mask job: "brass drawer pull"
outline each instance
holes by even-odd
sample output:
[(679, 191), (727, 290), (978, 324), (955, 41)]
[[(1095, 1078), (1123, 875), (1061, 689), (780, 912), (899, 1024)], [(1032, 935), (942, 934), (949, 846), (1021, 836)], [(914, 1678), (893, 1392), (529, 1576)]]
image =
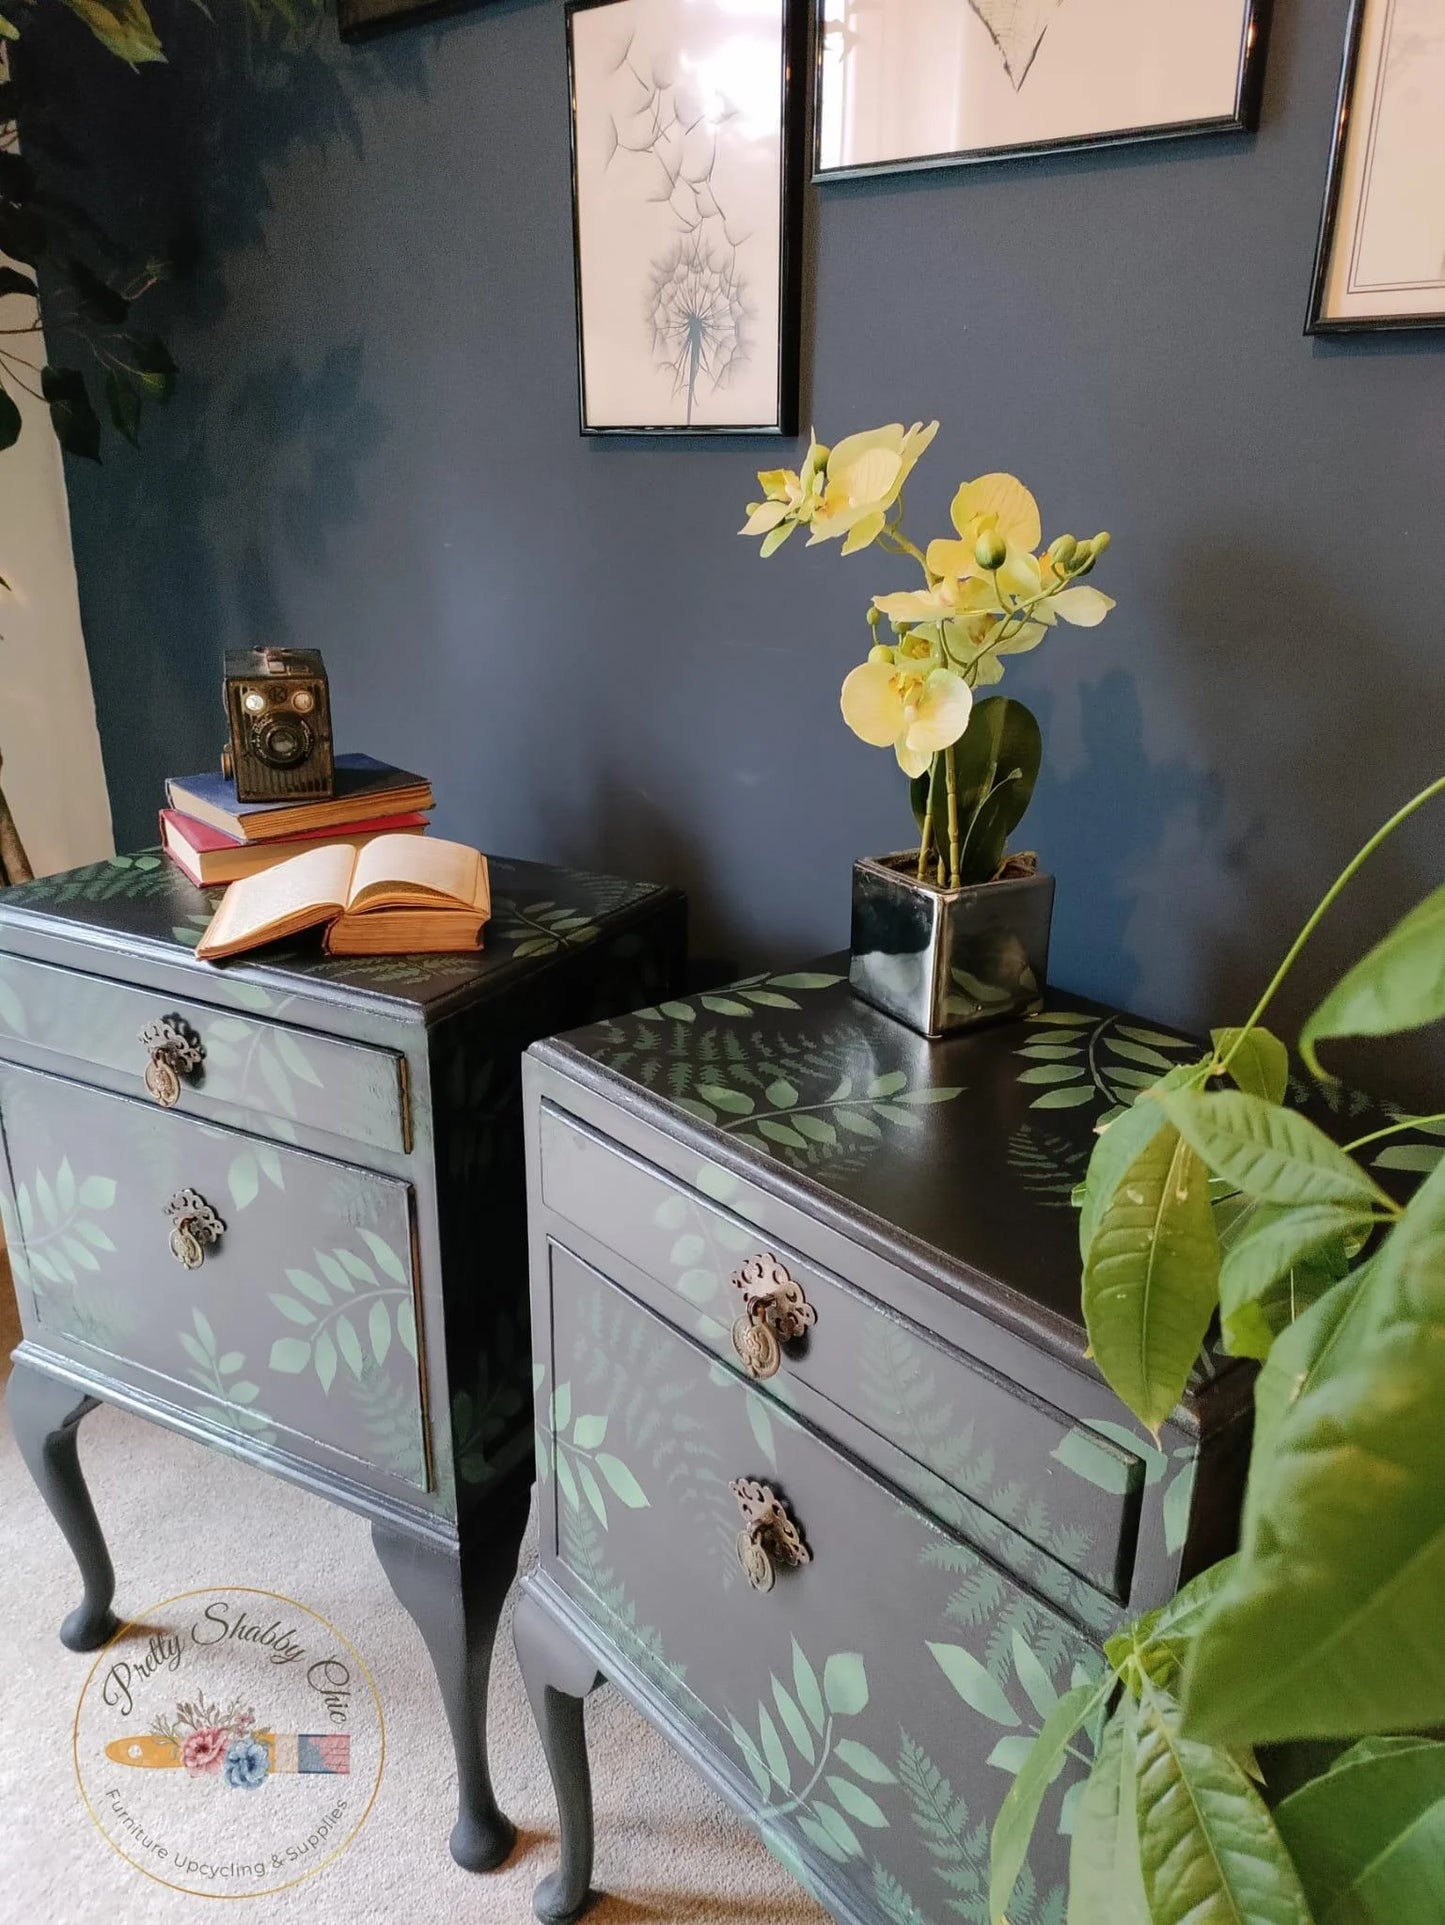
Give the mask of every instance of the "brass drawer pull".
[(776, 1374), (781, 1362), (781, 1345), (801, 1337), (816, 1321), (816, 1312), (807, 1302), (802, 1290), (779, 1261), (768, 1254), (751, 1259), (733, 1276), (732, 1283), (744, 1298), (745, 1312), (733, 1325), (732, 1342), (737, 1355), (754, 1378), (767, 1379)]
[(207, 1246), (217, 1242), (226, 1230), (224, 1222), (200, 1194), (191, 1188), (173, 1195), (165, 1209), (172, 1223), (169, 1241), (171, 1253), (178, 1263), (189, 1270), (197, 1269), (203, 1262)]
[(770, 1487), (748, 1478), (734, 1481), (731, 1487), (745, 1522), (736, 1539), (737, 1558), (752, 1587), (761, 1593), (772, 1590), (778, 1564), (795, 1567), (812, 1562), (812, 1555), (783, 1502)]
[(173, 1107), (179, 1100), (182, 1078), (191, 1076), (203, 1063), (205, 1052), (198, 1035), (179, 1015), (171, 1014), (148, 1023), (139, 1034), (138, 1040), (149, 1053), (144, 1075), (145, 1087), (161, 1107)]

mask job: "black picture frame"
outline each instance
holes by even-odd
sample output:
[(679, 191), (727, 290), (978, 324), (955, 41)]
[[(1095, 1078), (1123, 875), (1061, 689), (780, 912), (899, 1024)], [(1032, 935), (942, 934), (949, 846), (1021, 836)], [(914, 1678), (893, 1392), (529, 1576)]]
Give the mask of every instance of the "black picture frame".
[(1340, 218), (1350, 125), (1354, 115), (1354, 95), (1360, 73), (1367, 0), (1352, 0), (1336, 105), (1327, 176), (1304, 332), (1307, 338), (1445, 329), (1445, 305), (1437, 312), (1409, 314), (1331, 316), (1325, 310), (1334, 250), (1340, 239)]
[(591, 423), (588, 418), (581, 210), (579, 187), (574, 22), (578, 15), (605, 7), (626, 4), (626, 0), (568, 0), (565, 9), (576, 331), (579, 433), (588, 437), (627, 437), (651, 439), (738, 437), (794, 438), (799, 433), (801, 369), (803, 193), (807, 172), (808, 56), (811, 0), (781, 0), (779, 279), (779, 298), (774, 419), (756, 423)]
[(346, 44), (357, 44), (410, 27), (428, 24), (485, 7), (487, 0), (337, 0), (338, 37)]
[(815, 14), (814, 46), (812, 183), (821, 184), (843, 180), (983, 165), (1005, 160), (1038, 158), (1160, 141), (1195, 138), (1203, 135), (1254, 133), (1258, 126), (1273, 0), (1245, 0), (1234, 105), (1227, 114), (1211, 118), (1113, 130), (1100, 134), (1063, 136), (1057, 139), (940, 152), (838, 166), (822, 165), (824, 61), (824, 16), (827, 0), (814, 0)]

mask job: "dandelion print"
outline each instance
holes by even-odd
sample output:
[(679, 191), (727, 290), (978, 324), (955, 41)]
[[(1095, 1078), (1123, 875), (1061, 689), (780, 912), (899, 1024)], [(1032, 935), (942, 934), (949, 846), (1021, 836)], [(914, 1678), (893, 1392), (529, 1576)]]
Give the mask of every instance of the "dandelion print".
[(674, 394), (686, 394), (686, 424), (692, 425), (700, 381), (711, 391), (724, 385), (739, 362), (745, 359), (745, 306), (734, 253), (710, 250), (699, 234), (681, 238), (671, 252), (654, 264), (648, 308), (654, 351), (659, 365), (671, 373)]

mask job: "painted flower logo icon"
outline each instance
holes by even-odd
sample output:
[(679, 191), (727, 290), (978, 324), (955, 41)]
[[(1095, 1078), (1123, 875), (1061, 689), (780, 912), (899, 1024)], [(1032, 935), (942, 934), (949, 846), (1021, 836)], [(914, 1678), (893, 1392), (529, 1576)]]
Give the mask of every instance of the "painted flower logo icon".
[(187, 1771), (194, 1776), (219, 1771), (231, 1745), (231, 1733), (225, 1728), (212, 1725), (192, 1731), (181, 1743), (181, 1761)]
[(258, 1787), (266, 1780), (270, 1765), (270, 1755), (266, 1746), (252, 1738), (241, 1738), (232, 1743), (226, 1753), (223, 1773), (225, 1782), (230, 1788), (253, 1789)]
[(746, 304), (733, 253), (710, 250), (700, 233), (681, 237), (671, 250), (653, 264), (648, 300), (648, 314), (657, 364), (671, 372), (674, 394), (686, 394), (686, 423), (691, 426), (699, 384), (705, 381), (713, 391), (725, 384), (735, 365), (745, 360)]

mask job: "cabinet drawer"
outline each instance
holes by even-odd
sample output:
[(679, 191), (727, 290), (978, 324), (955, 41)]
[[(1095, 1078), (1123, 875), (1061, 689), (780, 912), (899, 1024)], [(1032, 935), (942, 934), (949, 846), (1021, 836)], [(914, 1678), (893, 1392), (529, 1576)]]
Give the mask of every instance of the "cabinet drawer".
[[(139, 1034), (157, 1019), (179, 1018), (197, 1038), (203, 1054), (197, 1067), (181, 1076), (178, 1110), (222, 1120), (274, 1119), (283, 1124), (300, 1124), (378, 1149), (400, 1152), (409, 1148), (403, 1058), (398, 1054), (225, 1009), (6, 954), (0, 954), (0, 1047), (10, 1037), (65, 1057), (81, 1077), (87, 1063), (134, 1079), (135, 1094), (144, 1098), (149, 1053)], [(253, 991), (259, 1004), (282, 1001), (257, 985), (237, 985)]]
[[(667, 1697), (754, 1801), (758, 1822), (785, 1861), (799, 1856), (846, 1890), (856, 1917), (929, 1918), (986, 1916), (987, 1833), (1026, 1747), (1056, 1696), (1101, 1667), (1087, 1635), (783, 1410), (757, 1425), (767, 1399), (555, 1241), (538, 1282), (539, 1390), (544, 1568), (651, 1687)], [(812, 1562), (779, 1572), (771, 1591), (752, 1590), (735, 1554), (741, 1515), (729, 1485), (733, 1479), (759, 1479), (786, 1501)], [(1017, 1916), (1061, 1919), (1067, 1859), (1066, 1798), (1089, 1766), (1092, 1737), (1085, 1732), (1046, 1799), (1028, 1875), (1034, 1895)]]
[[(747, 1221), (747, 1184), (717, 1168), (699, 1172), (712, 1194), (684, 1187), (546, 1101), (539, 1120), (542, 1189), (545, 1205), (663, 1287), (674, 1315), (711, 1350), (740, 1368), (732, 1333), (744, 1299), (732, 1280), (753, 1258), (775, 1258), (801, 1291), (815, 1319), (800, 1340), (780, 1345), (780, 1362), (767, 1390), (786, 1401), (792, 1380), (806, 1384), (938, 1479), (961, 1500), (948, 1518), (1018, 1568), (1008, 1545), (1018, 1538), (1115, 1601), (1128, 1598), (1147, 1466), (1142, 1459), (1106, 1438), (1078, 1430), (1074, 1419), (890, 1313), (854, 1287), (760, 1232)], [(1060, 1452), (1076, 1465), (1081, 1450), (1091, 1457), (1085, 1477), (1065, 1472)]]
[[(27, 1069), (0, 1063), (0, 1113), (10, 1185), (6, 1227), (28, 1336), (43, 1345), (61, 1340), (105, 1353), (116, 1376), (160, 1375), (164, 1397), (259, 1444), (276, 1443), (306, 1455), (308, 1442), (423, 1491), (432, 1487), (419, 1351), (411, 1189), (399, 1180)], [(170, 1199), (185, 1189), (198, 1193), (225, 1225), (196, 1268), (186, 1268), (171, 1248)]]

